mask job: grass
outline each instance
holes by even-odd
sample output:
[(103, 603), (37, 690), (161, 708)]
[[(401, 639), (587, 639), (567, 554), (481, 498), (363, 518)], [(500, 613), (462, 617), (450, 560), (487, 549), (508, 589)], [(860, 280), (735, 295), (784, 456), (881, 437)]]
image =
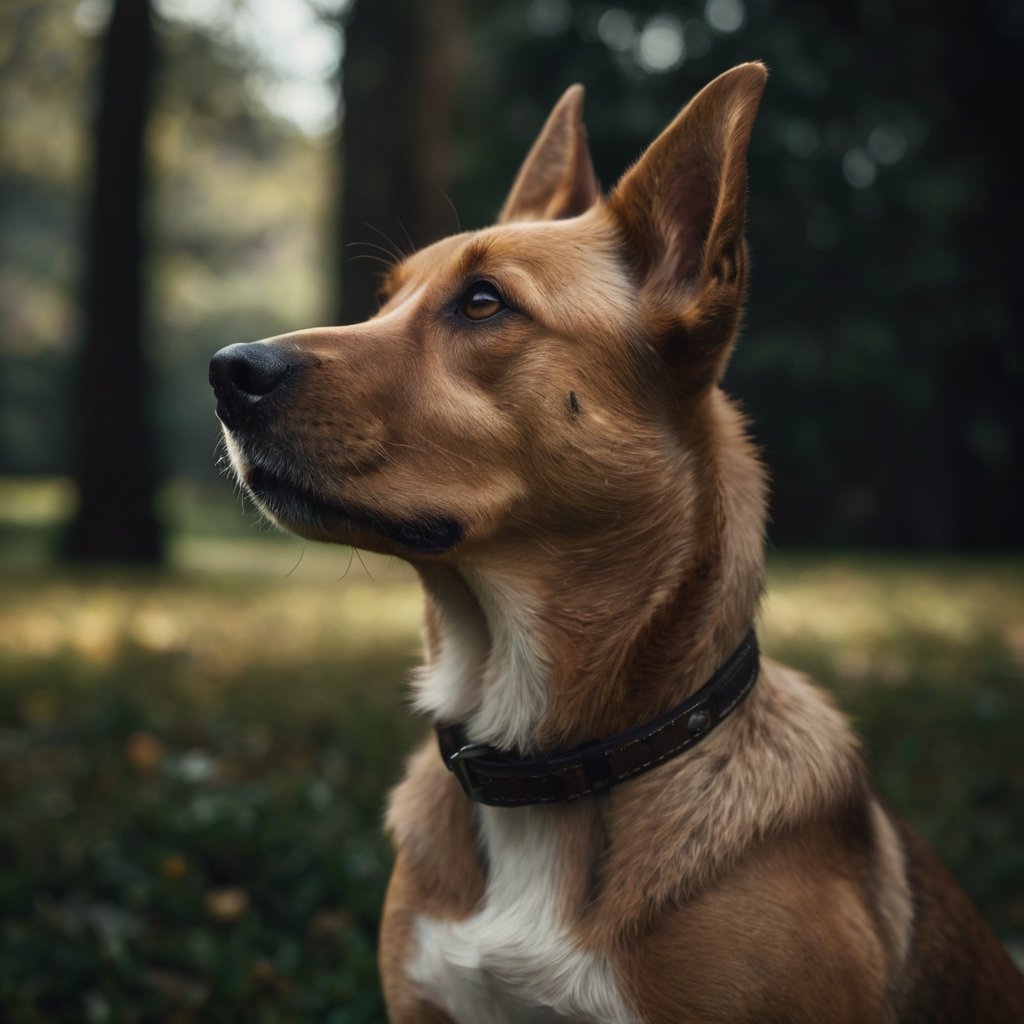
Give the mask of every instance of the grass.
[[(377, 917), (390, 859), (378, 825), (386, 791), (398, 777), (402, 755), (425, 729), (404, 708), (404, 686), (418, 646), (419, 595), (411, 573), (397, 563), (310, 545), (247, 529), (236, 512), (180, 491), (170, 496), (187, 528), (175, 535), (169, 572), (99, 572), (56, 567), (47, 560), (55, 526), (68, 509), (62, 486), (0, 484), (0, 802), (0, 1003), (5, 1021), (245, 1021), (376, 1022), (383, 1017), (373, 957)], [(1000, 933), (1010, 941), (1024, 936), (1024, 694), (1024, 560), (828, 554), (774, 555), (761, 634), (766, 652), (808, 670), (835, 692), (862, 731), (879, 785), (886, 797), (924, 831)]]

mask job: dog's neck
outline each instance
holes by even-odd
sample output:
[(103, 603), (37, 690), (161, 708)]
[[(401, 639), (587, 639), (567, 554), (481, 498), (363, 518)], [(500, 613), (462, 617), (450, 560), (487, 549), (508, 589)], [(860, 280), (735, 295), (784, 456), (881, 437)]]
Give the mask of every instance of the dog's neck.
[(764, 475), (743, 432), (741, 418), (717, 390), (709, 399), (707, 446), (697, 469), (681, 475), (680, 492), (663, 497), (661, 507), (646, 506), (643, 519), (626, 525), (614, 536), (561, 540), (557, 550), (549, 539), (518, 536), (490, 544), (453, 565), (421, 565), (419, 569), (428, 597), (426, 626), (427, 662), (415, 681), (416, 707), (442, 722), (463, 724), (471, 741), (531, 753), (569, 747), (614, 734), (657, 715), (698, 689), (731, 653), (753, 622), (763, 582)]

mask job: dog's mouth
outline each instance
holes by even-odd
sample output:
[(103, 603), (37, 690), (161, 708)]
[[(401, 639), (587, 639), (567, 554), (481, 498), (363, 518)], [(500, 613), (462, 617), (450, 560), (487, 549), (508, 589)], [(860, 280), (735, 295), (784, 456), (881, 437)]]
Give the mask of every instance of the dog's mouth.
[(456, 547), (464, 537), (464, 529), (458, 521), (448, 516), (426, 512), (410, 517), (395, 517), (323, 497), (290, 482), (260, 466), (254, 466), (243, 476), (245, 486), (262, 508), (283, 526), (300, 534), (315, 533), (319, 539), (346, 537), (358, 533), (384, 539), (401, 548), (419, 555), (438, 555), (447, 553)]

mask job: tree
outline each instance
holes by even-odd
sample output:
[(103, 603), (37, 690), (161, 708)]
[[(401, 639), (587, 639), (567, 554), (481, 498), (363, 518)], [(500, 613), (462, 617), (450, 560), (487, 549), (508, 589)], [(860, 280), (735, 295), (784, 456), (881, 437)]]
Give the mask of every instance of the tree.
[(345, 55), (342, 65), (343, 127), (341, 137), (341, 193), (338, 230), (341, 289), (339, 323), (359, 322), (374, 310), (381, 266), (372, 254), (385, 250), (384, 260), (430, 242), (454, 229), (457, 222), (446, 198), (452, 114), (460, 58), (458, 0), (437, 0), (430, 4), (409, 3), (405, 0), (358, 0), (347, 18)]
[(85, 278), (85, 326), (78, 373), (75, 477), (79, 492), (79, 508), (64, 545), (67, 558), (80, 561), (158, 562), (162, 553), (162, 536), (153, 505), (157, 478), (155, 449), (147, 413), (149, 386), (144, 347), (144, 267), (146, 252), (143, 223), (146, 176), (145, 134), (150, 106), (155, 44), (149, 0), (116, 0), (104, 38), (93, 181), (89, 212)]

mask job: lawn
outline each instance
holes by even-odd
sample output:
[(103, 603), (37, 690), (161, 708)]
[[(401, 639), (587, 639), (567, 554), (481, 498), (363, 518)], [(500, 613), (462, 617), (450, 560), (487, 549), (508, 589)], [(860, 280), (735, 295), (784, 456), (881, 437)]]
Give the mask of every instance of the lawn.
[[(383, 1018), (373, 959), (377, 915), (390, 860), (379, 826), (385, 792), (399, 774), (403, 753), (425, 730), (405, 709), (405, 680), (416, 659), (420, 602), (413, 576), (401, 563), (301, 543), (246, 525), (238, 509), (172, 494), (183, 527), (174, 538), (169, 572), (100, 572), (57, 568), (45, 557), (67, 499), (59, 484), (30, 487), (0, 482), (0, 905), (0, 1016), (9, 1021), (244, 1021), (377, 1022)], [(766, 652), (808, 670), (835, 692), (861, 729), (882, 793), (922, 829), (1008, 942), (1024, 938), (1024, 559), (781, 553), (773, 555), (761, 635)]]

